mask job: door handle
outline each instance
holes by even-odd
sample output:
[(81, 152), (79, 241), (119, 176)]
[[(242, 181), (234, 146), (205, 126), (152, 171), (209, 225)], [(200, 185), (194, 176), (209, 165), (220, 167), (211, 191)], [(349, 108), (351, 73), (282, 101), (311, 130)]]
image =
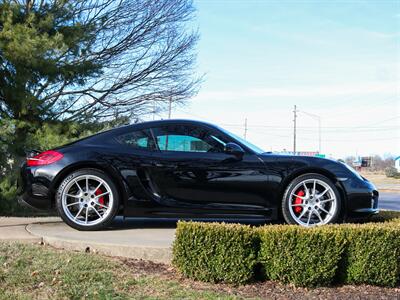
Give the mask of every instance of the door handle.
[(151, 165), (157, 167), (164, 167), (166, 166), (162, 163), (158, 162), (152, 162)]
[(186, 167), (190, 166), (186, 163), (177, 163), (175, 166), (177, 168)]

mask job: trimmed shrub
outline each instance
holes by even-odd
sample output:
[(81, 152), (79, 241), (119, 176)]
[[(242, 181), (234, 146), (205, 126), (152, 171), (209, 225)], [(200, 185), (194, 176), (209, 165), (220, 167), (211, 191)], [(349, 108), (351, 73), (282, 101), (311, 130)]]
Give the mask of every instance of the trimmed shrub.
[(400, 211), (387, 211), (383, 210), (385, 211), (380, 211), (379, 214), (377, 214), (372, 216), (369, 221), (372, 222), (384, 222), (389, 221), (392, 223), (399, 223), (400, 221)]
[(233, 283), (238, 284), (247, 282), (256, 277), (256, 272), (261, 265), (263, 279), (270, 280), (275, 280), (296, 285), (309, 287), (327, 285), (334, 283), (361, 284), (368, 284), (384, 286), (396, 286), (400, 281), (400, 212), (383, 212), (378, 216), (372, 217), (374, 223), (333, 225), (310, 228), (288, 225), (269, 225), (257, 228), (234, 224), (179, 222), (173, 247), (173, 263), (182, 274), (191, 278), (204, 281)]
[(271, 280), (278, 280), (285, 283), (291, 283), (297, 286), (318, 286), (331, 284), (335, 278), (337, 269), (345, 247), (345, 239), (343, 234), (331, 227), (323, 227), (307, 229), (296, 226), (272, 226), (270, 227), (265, 227), (259, 230), (261, 244), (260, 246), (259, 259), (263, 267), (263, 271), (266, 279)]
[(188, 277), (199, 280), (214, 282), (242, 283), (250, 281), (254, 275), (254, 268), (257, 262), (258, 241), (256, 232), (249, 226), (233, 224), (204, 223), (188, 222), (179, 222), (177, 227), (175, 240), (173, 246), (173, 263), (181, 273)]
[(398, 219), (382, 224), (367, 224), (359, 226), (347, 226), (342, 230), (346, 232), (347, 248), (343, 260), (342, 271), (344, 276), (343, 281), (349, 284), (367, 284), (385, 286), (396, 286), (400, 279), (400, 223)]
[(400, 178), (400, 174), (395, 167), (391, 166), (385, 169), (385, 175), (390, 178), (392, 177), (393, 178)]

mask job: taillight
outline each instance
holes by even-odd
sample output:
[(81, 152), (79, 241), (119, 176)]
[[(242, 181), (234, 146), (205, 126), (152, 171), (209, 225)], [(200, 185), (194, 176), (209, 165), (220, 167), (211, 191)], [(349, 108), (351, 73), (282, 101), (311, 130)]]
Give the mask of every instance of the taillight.
[(43, 152), (33, 157), (28, 157), (27, 160), (27, 165), (31, 167), (32, 166), (39, 166), (48, 165), (58, 161), (63, 158), (63, 154), (53, 150), (50, 150)]

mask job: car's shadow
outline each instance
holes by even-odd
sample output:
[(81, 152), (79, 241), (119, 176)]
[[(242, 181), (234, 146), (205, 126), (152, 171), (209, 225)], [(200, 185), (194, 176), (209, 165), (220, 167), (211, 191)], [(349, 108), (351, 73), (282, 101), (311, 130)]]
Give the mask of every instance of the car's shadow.
[[(271, 224), (271, 222), (266, 223), (265, 221), (251, 220), (243, 220), (221, 219), (188, 219), (166, 218), (124, 218), (118, 215), (114, 220), (110, 226), (105, 230), (118, 230), (141, 229), (149, 229), (153, 228), (155, 229), (166, 228), (175, 229), (179, 220), (209, 222), (215, 222), (236, 223), (245, 224), (253, 226), (261, 226), (267, 224)], [(275, 222), (272, 224), (279, 224), (279, 222)]]

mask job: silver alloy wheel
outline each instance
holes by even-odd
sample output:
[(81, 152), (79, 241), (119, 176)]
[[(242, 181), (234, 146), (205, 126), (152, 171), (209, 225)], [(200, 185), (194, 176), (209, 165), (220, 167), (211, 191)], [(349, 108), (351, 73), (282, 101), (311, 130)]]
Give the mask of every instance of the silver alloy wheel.
[(288, 202), (289, 211), (293, 219), (300, 225), (308, 227), (319, 225), (323, 225), (329, 223), (336, 213), (337, 207), (337, 198), (332, 188), (324, 181), (317, 179), (306, 179), (297, 184), (293, 189), (288, 199), (289, 203)]
[(62, 207), (65, 214), (72, 222), (84, 226), (92, 226), (103, 222), (112, 210), (114, 203), (114, 197), (111, 189), (107, 182), (95, 175), (82, 175), (75, 178), (67, 184), (62, 193)]

